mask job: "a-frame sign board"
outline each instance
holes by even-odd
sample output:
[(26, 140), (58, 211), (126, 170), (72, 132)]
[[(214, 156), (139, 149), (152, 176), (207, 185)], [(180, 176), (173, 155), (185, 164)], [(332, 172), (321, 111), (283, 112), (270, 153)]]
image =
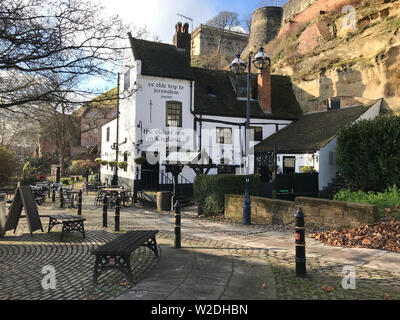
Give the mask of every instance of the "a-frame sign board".
[(25, 186), (17, 188), (15, 192), (13, 201), (10, 207), (5, 225), (4, 232), (11, 230), (14, 230), (14, 234), (15, 233), (21, 214), (23, 208), (24, 208), (26, 215), (27, 220), (31, 235), (34, 231), (39, 230), (44, 231), (42, 226), (34, 197), (30, 188)]

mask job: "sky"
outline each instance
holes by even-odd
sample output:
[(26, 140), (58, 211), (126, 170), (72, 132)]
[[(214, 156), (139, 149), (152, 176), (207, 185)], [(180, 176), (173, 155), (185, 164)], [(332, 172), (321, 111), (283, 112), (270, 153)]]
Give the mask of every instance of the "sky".
[[(153, 40), (156, 35), (161, 42), (172, 44), (172, 39), (175, 32), (175, 24), (179, 21), (183, 23), (189, 22), (190, 26), (189, 29), (191, 33), (192, 22), (181, 17), (179, 14), (193, 19), (193, 30), (201, 24), (205, 24), (209, 20), (216, 16), (220, 11), (228, 11), (238, 13), (241, 22), (246, 16), (250, 15), (258, 8), (265, 6), (283, 6), (288, 0), (183, 0), (91, 0), (101, 4), (105, 9), (105, 14), (110, 15), (117, 15), (126, 23), (132, 24), (141, 27), (147, 26), (149, 33), (147, 40)], [(81, 85), (85, 88), (99, 88), (104, 92), (115, 87), (116, 82), (106, 82), (101, 78), (91, 77)]]
[(288, 0), (188, 0), (98, 0), (107, 10), (110, 14), (118, 14), (122, 20), (128, 23), (132, 23), (138, 26), (147, 26), (152, 38), (156, 34), (163, 43), (172, 43), (172, 39), (174, 32), (174, 26), (178, 21), (190, 23), (190, 31), (192, 26), (190, 21), (178, 16), (179, 14), (193, 19), (193, 29), (215, 16), (221, 11), (229, 11), (238, 13), (240, 18), (243, 19), (250, 14), (256, 9), (263, 6), (276, 5), (283, 6)]

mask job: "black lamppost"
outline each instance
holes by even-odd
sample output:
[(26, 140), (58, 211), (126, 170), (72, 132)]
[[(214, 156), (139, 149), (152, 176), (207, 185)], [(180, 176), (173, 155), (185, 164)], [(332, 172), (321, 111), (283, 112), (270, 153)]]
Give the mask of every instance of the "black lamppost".
[[(247, 98), (246, 123), (245, 146), (246, 163), (245, 168), (246, 172), (245, 181), (245, 196), (243, 210), (243, 222), (246, 226), (251, 224), (251, 208), (249, 186), (249, 157), (248, 153), (249, 147), (248, 135), (250, 134), (250, 88), (251, 66), (251, 61), (257, 69), (262, 70), (266, 68), (270, 65), (270, 60), (268, 56), (264, 51), (264, 50), (261, 46), (258, 51), (255, 55), (252, 62), (252, 51), (249, 52), (248, 59), (247, 87)], [(232, 62), (230, 66), (231, 71), (237, 75), (244, 73), (246, 66), (244, 61), (240, 58), (240, 54), (238, 53), (235, 58)]]
[(113, 175), (111, 185), (116, 186), (118, 185), (118, 165), (119, 145), (119, 93), (120, 87), (119, 89), (120, 79), (120, 75), (118, 72), (117, 85), (117, 112), (116, 137), (115, 149), (116, 151), (116, 157), (115, 159), (116, 163), (113, 171)]

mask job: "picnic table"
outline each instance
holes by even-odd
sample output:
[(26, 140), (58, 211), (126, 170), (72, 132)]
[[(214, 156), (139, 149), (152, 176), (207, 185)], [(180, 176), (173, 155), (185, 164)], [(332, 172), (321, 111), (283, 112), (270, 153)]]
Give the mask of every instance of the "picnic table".
[(118, 270), (124, 274), (129, 282), (133, 285), (132, 272), (130, 261), (130, 256), (132, 252), (141, 246), (149, 247), (154, 253), (156, 257), (159, 257), (156, 240), (156, 235), (159, 230), (136, 230), (127, 232), (115, 239), (91, 251), (91, 253), (96, 256), (94, 268), (93, 282), (97, 285), (97, 280), (102, 272), (111, 269)]
[(85, 239), (84, 222), (86, 219), (79, 216), (74, 215), (70, 214), (56, 214), (54, 215), (48, 215), (49, 219), (49, 223), (48, 232), (49, 234), (51, 230), (55, 225), (62, 224), (61, 241), (63, 240), (64, 233), (68, 233), (72, 231), (76, 231), (80, 232), (83, 236), (83, 239)]
[(77, 208), (77, 206), (74, 201), (78, 201), (78, 198), (79, 190), (69, 189), (63, 189), (63, 192), (65, 197), (65, 201), (69, 203), (68, 206), (70, 208)]

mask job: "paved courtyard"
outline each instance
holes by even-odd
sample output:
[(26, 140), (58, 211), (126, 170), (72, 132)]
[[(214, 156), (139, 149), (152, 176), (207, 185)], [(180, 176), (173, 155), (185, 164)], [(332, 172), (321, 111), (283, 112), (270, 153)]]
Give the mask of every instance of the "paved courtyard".
[[(198, 218), (194, 207), (184, 211), (182, 217), (182, 249), (174, 249), (174, 235), (173, 214), (139, 207), (121, 209), (121, 232), (137, 229), (158, 229), (157, 240), (161, 253), (159, 260), (149, 249), (142, 247), (133, 253), (131, 260), (135, 285), (131, 287), (120, 272), (108, 271), (101, 275), (97, 287), (92, 284), (94, 258), (90, 250), (118, 236), (114, 230), (114, 211), (109, 209), (108, 228), (102, 228), (102, 208), (94, 206), (94, 192), (84, 196), (83, 215), (85, 219), (86, 240), (78, 233), (69, 234), (60, 242), (60, 225), (47, 234), (48, 218), (41, 218), (45, 232), (36, 231), (31, 238), (25, 218), (21, 219), (16, 233), (9, 231), (0, 241), (0, 299), (136, 299), (173, 300), (198, 299), (354, 299), (400, 299), (400, 254), (380, 250), (339, 248), (328, 246), (307, 237), (307, 277), (303, 279), (295, 277), (294, 254), (294, 226), (243, 225), (227, 221)], [(56, 273), (56, 288), (47, 290), (42, 289), (42, 281), (46, 274), (41, 271), (46, 266), (54, 266)], [(356, 277), (356, 288), (344, 290), (342, 284), (344, 266), (353, 266)], [(63, 212), (76, 213), (76, 209), (60, 209), (57, 203), (47, 202), (38, 207), (40, 215)]]

